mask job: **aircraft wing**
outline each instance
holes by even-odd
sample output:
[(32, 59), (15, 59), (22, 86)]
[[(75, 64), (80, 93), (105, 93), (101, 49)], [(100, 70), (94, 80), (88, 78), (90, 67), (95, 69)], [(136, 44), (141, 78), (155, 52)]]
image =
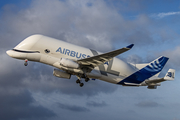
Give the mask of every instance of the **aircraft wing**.
[(92, 57), (84, 58), (86, 59), (77, 60), (76, 62), (81, 65), (84, 66), (90, 66), (95, 67), (100, 65), (101, 64), (111, 60), (112, 58), (131, 49), (134, 45), (135, 44), (132, 44), (128, 46), (120, 49), (116, 50), (106, 53), (98, 55)]

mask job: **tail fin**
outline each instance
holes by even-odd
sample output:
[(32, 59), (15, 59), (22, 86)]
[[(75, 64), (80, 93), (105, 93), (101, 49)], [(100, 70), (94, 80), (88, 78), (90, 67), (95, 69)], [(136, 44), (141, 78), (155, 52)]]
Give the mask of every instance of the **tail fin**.
[(156, 74), (160, 72), (162, 70), (169, 58), (162, 56), (158, 58), (150, 63), (148, 63), (150, 64), (142, 69), (144, 69), (148, 71), (149, 72), (156, 73)]
[(175, 70), (173, 69), (169, 69), (164, 78), (164, 80), (174, 80), (175, 76)]
[[(157, 76), (161, 73), (160, 72), (162, 69), (165, 65), (169, 58), (162, 56), (153, 61), (147, 64), (148, 63), (144, 64), (135, 64), (134, 66), (138, 68), (139, 69), (143, 69), (144, 67), (147, 71), (152, 72), (157, 72), (157, 73), (153, 76), (159, 77)], [(158, 72), (156, 71), (160, 71)]]
[(141, 69), (133, 74), (129, 76), (123, 80), (119, 82), (119, 84), (126, 85), (126, 83), (134, 83), (139, 84), (141, 83), (145, 80), (155, 75), (161, 71), (165, 65), (169, 58), (162, 56), (158, 58), (150, 63), (145, 67)]
[(151, 77), (156, 75), (157, 77), (158, 75), (161, 71), (167, 62), (169, 58), (162, 56), (158, 58), (151, 62), (145, 67), (140, 70), (140, 71), (143, 77), (145, 74), (146, 78), (146, 79), (151, 78)]

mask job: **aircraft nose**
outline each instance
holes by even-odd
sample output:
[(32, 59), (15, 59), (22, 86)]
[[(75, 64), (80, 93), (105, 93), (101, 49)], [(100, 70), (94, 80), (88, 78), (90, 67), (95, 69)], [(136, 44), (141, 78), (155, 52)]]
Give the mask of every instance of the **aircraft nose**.
[(13, 57), (13, 51), (11, 50), (6, 51), (6, 53), (11, 57)]

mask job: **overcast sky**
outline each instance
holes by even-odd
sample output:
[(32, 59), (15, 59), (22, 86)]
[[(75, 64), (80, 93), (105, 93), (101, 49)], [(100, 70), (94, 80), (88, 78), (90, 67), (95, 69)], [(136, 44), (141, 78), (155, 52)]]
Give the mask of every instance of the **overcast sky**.
[[(0, 89), (0, 120), (58, 120), (60, 119), (67, 120), (71, 119), (76, 120), (82, 119), (91, 120), (110, 120), (133, 120), (180, 120), (180, 94), (180, 38), (180, 0), (95, 0), (7, 0), (1, 0), (0, 3)], [(161, 76), (165, 74), (169, 68), (176, 69), (176, 77), (174, 81), (163, 82), (161, 86), (154, 90), (147, 89), (146, 87), (125, 87), (118, 85), (108, 83), (98, 80), (88, 82), (81, 88), (75, 82), (77, 78), (73, 76), (70, 80), (54, 77), (52, 73), (54, 68), (50, 66), (39, 63), (30, 62), (26, 68), (23, 61), (10, 58), (4, 51), (11, 49), (24, 39), (33, 34), (41, 34), (82, 46), (97, 50), (102, 52), (106, 52), (126, 46), (132, 43), (136, 45), (129, 51), (118, 56), (120, 58), (126, 61), (136, 63), (146, 63), (151, 61), (162, 55), (169, 57), (170, 59), (163, 70)]]

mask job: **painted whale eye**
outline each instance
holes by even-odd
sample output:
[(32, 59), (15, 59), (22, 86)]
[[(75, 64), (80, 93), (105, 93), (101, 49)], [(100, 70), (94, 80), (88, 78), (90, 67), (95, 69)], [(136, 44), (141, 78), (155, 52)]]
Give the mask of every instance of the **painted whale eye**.
[(50, 50), (48, 49), (43, 50), (46, 52), (44, 53), (50, 53)]

